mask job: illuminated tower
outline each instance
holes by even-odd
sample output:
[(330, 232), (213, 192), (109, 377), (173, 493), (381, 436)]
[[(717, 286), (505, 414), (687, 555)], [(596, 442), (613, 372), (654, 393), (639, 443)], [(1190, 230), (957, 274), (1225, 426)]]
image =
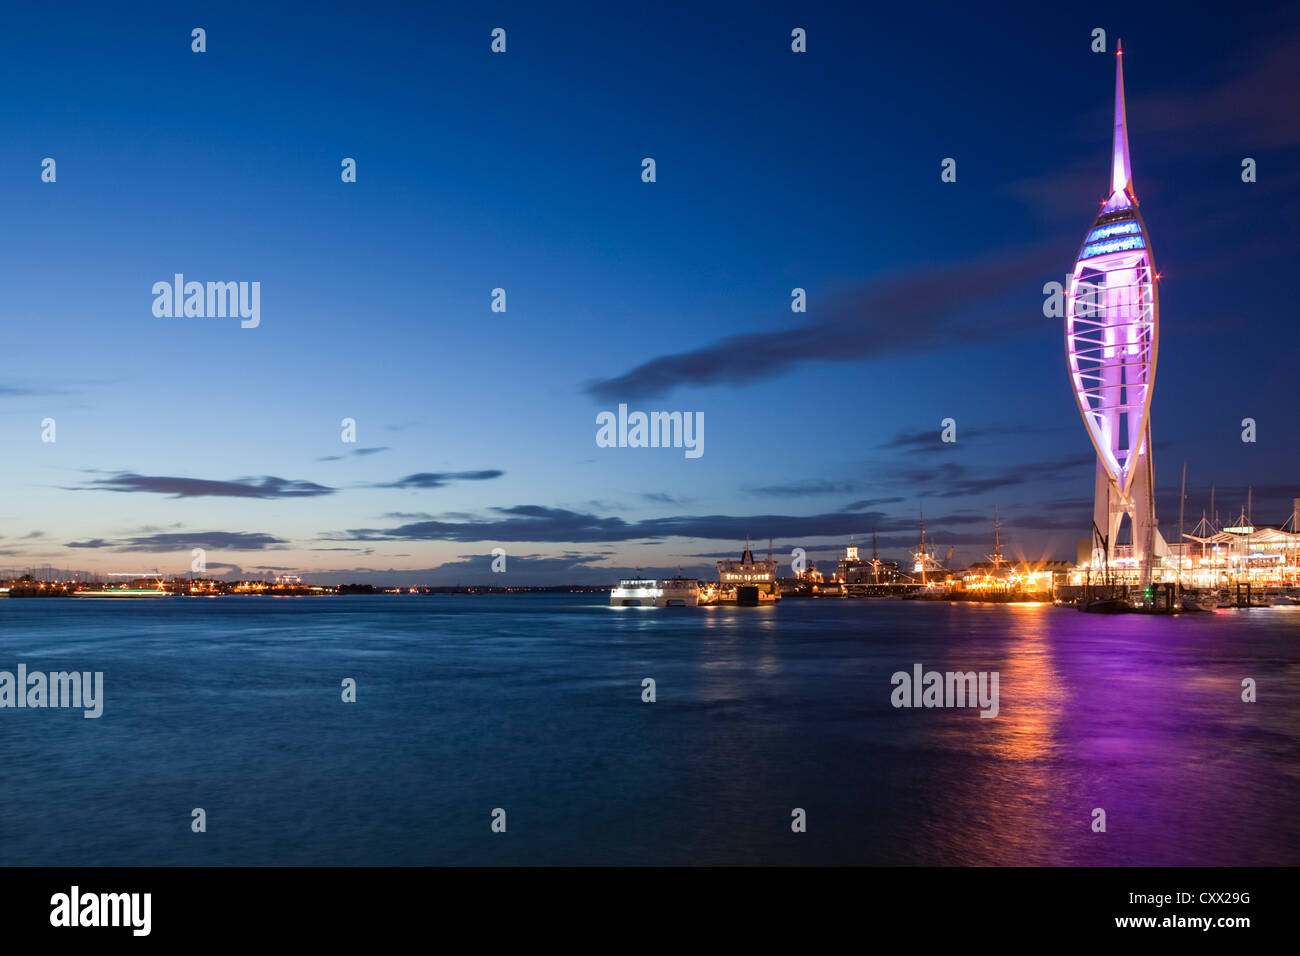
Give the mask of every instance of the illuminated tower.
[(1117, 50), (1115, 115), (1110, 196), (1084, 240), (1070, 278), (1066, 314), (1066, 342), (1070, 376), (1080, 412), (1098, 456), (1095, 491), (1092, 565), (1097, 571), (1114, 563), (1118, 533), (1125, 515), (1130, 516), (1134, 556), (1143, 584), (1150, 581), (1153, 560), (1167, 553), (1155, 519), (1150, 417), (1158, 343), (1158, 301), (1155, 269), (1149, 241), (1133, 187), (1126, 124), (1121, 47)]

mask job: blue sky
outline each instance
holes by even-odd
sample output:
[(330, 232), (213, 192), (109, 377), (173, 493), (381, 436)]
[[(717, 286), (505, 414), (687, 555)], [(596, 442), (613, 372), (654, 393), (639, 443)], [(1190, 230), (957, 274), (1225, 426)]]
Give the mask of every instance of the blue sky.
[[(1198, 518), (1214, 483), (1221, 512), (1236, 511), (1254, 485), (1256, 521), (1280, 523), (1300, 489), (1294, 427), (1296, 330), (1288, 284), (1300, 227), (1300, 122), (1295, 115), (1300, 22), (1281, 4), (1230, 23), (1115, 4), (999, 12), (947, 4), (870, 13), (814, 4), (665, 6), (621, 12), (582, 5), (501, 5), (466, 11), (382, 4), (305, 6), (136, 4), (129, 15), (91, 5), (6, 13), (0, 72), (9, 91), (0, 126), (0, 172), (6, 208), (0, 419), (5, 504), (0, 507), (0, 566), (185, 571), (196, 546), (225, 574), (281, 568), (332, 580), (378, 577), (403, 583), (487, 580), (491, 548), (505, 547), (517, 582), (604, 581), (624, 569), (706, 565), (748, 533), (829, 557), (849, 536), (879, 530), (883, 551), (899, 555), (914, 543), (917, 509), (960, 563), (987, 551), (996, 504), (1013, 550), (1070, 558), (1091, 517), (1092, 455), (1066, 379), (1061, 321), (1042, 318), (1042, 283), (1063, 277), (1106, 189), (1114, 56), (1089, 52), (1092, 28), (1124, 38), (1134, 179), (1161, 272), (1161, 345), (1153, 414), (1161, 528), (1175, 536), (1178, 470), (1188, 461), (1189, 513)], [(635, 409), (704, 412), (705, 451), (597, 448), (595, 415), (622, 400)], [(260, 281), (262, 322), (153, 316), (151, 286), (179, 271), (194, 281)], [(958, 442), (939, 444), (942, 418), (957, 419)], [(789, 311), (794, 286), (808, 290), (808, 314)], [(1259, 182), (1240, 182), (1243, 156), (1258, 160)], [(957, 183), (940, 183), (940, 159), (957, 159)], [(507, 29), (507, 53), (490, 53), (490, 30)], [(789, 51), (793, 27), (807, 29), (808, 53)], [(342, 158), (357, 159), (358, 182), (340, 182)], [(207, 30), (207, 53), (191, 53), (191, 28)], [(1239, 441), (1245, 416), (1258, 420), (1258, 442)], [(357, 443), (340, 442), (342, 418), (357, 420)], [(40, 161), (57, 160), (57, 182), (41, 183)], [(657, 183), (639, 178), (645, 156), (657, 160)], [(489, 311), (495, 287), (507, 290), (507, 312)], [(42, 419), (56, 419), (57, 442), (41, 442)]]

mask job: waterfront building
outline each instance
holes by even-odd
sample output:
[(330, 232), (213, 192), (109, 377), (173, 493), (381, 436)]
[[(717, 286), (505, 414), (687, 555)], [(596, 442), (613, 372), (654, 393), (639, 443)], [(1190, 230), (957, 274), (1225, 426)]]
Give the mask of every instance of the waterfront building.
[(870, 585), (898, 583), (901, 579), (900, 567), (897, 562), (880, 560), (875, 544), (875, 536), (873, 532), (873, 552), (871, 560), (861, 559), (859, 549), (851, 538), (844, 557), (837, 564), (836, 579), (840, 584)]
[[(1278, 525), (1257, 525), (1244, 511), (1228, 525), (1220, 528), (1204, 515), (1195, 527), (1184, 534), (1182, 543), (1170, 543), (1163, 565), (1152, 573), (1152, 580), (1158, 583), (1179, 583), (1185, 588), (1216, 589), (1248, 584), (1261, 591), (1300, 589), (1300, 498), (1295, 498), (1290, 516)], [(1129, 546), (1121, 545), (1117, 550), (1107, 578), (1116, 584), (1136, 582), (1136, 560)], [(1079, 564), (1068, 574), (1068, 584), (1075, 585), (1103, 582), (1107, 577), (1094, 571), (1081, 553)]]
[(1187, 587), (1220, 587), (1226, 585), (1247, 584), (1260, 589), (1300, 587), (1300, 497), (1293, 500), (1292, 514), (1282, 524), (1275, 526), (1257, 526), (1244, 511), (1228, 526), (1215, 529), (1204, 516), (1167, 563), (1166, 580), (1176, 577)]

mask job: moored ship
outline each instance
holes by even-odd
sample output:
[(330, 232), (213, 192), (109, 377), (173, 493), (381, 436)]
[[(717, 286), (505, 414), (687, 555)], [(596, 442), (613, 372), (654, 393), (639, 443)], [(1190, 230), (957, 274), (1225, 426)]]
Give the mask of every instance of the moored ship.
[(132, 599), (171, 597), (176, 595), (172, 592), (163, 589), (160, 582), (159, 586), (154, 588), (136, 587), (114, 588), (97, 588), (93, 590), (78, 589), (70, 592), (69, 596), (80, 598), (99, 598)]
[(750, 606), (772, 604), (780, 600), (781, 594), (777, 576), (777, 563), (773, 560), (770, 545), (768, 559), (761, 561), (754, 560), (748, 536), (745, 548), (740, 559), (725, 559), (717, 562), (719, 579), (717, 603)]
[(659, 582), (663, 595), (663, 606), (674, 606), (693, 607), (699, 603), (700, 591), (700, 582), (696, 579), (678, 576), (670, 579), (664, 579)]
[(619, 585), (610, 591), (610, 605), (616, 607), (693, 607), (699, 603), (700, 583), (695, 579), (678, 576), (670, 579), (633, 578), (620, 580)]

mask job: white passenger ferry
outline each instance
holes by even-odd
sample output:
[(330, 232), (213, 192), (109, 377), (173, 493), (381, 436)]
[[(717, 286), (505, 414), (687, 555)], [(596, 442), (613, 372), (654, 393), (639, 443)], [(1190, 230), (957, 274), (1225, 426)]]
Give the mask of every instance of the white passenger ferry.
[(700, 593), (700, 582), (696, 579), (687, 578), (679, 576), (669, 579), (664, 579), (659, 582), (663, 595), (663, 606), (678, 606), (693, 607), (699, 603)]
[(664, 607), (675, 606), (692, 607), (697, 605), (700, 591), (698, 580), (682, 577), (661, 580), (638, 578), (620, 580), (618, 586), (612, 589), (610, 595), (610, 605), (617, 607)]

